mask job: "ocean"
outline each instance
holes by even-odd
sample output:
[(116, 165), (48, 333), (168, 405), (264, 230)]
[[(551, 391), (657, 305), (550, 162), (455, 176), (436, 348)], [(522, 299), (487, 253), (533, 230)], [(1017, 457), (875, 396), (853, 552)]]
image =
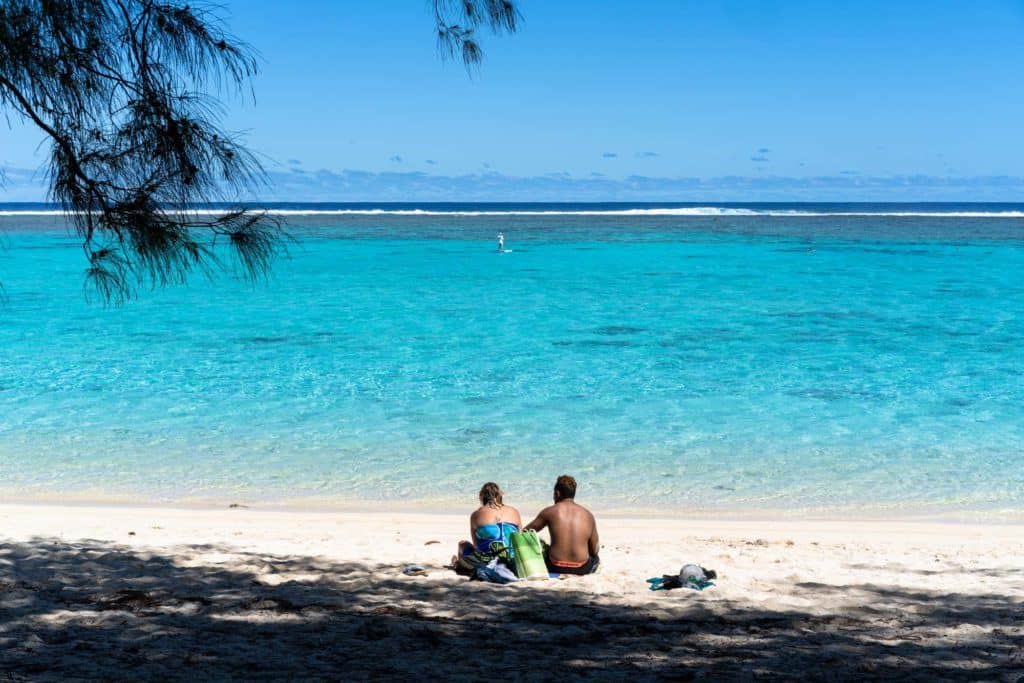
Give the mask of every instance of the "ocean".
[[(294, 241), (268, 281), (252, 285), (230, 273), (151, 291), (117, 309), (88, 303), (83, 293), (84, 257), (79, 242), (51, 206), (0, 205), (0, 499), (202, 504), (312, 505), (316, 507), (470, 509), (483, 481), (498, 480), (512, 501), (547, 501), (554, 477), (567, 471), (580, 481), (580, 500), (611, 513), (744, 514), (1024, 518), (1024, 204), (286, 204), (269, 206), (286, 220)], [(495, 250), (499, 231), (509, 253)]]

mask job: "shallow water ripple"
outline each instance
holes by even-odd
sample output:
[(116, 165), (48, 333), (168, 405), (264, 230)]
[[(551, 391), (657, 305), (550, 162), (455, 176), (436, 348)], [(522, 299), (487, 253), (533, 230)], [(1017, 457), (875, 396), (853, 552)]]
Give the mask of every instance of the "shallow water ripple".
[(803, 224), (790, 235), (778, 216), (718, 218), (720, 228), (687, 216), (654, 219), (517, 217), (504, 227), (513, 254), (492, 253), (490, 218), (356, 217), (304, 218), (299, 245), (268, 284), (252, 288), (228, 278), (148, 293), (120, 310), (85, 305), (81, 295), (82, 258), (62, 232), (18, 229), (18, 218), (3, 218), (9, 247), (0, 260), (7, 297), (0, 334), (0, 490), (15, 497), (80, 496), (172, 501), (299, 501), (354, 505), (384, 501), (443, 503), (469, 500), (481, 481), (496, 478), (518, 499), (544, 500), (554, 475), (571, 470), (583, 483), (586, 497), (610, 509), (650, 509), (661, 504), (683, 509), (1021, 513), (1024, 509), (1024, 288), (1024, 244), (1008, 223), (994, 238), (969, 221), (961, 237), (946, 223), (936, 231), (883, 218), (818, 218), (818, 234)]

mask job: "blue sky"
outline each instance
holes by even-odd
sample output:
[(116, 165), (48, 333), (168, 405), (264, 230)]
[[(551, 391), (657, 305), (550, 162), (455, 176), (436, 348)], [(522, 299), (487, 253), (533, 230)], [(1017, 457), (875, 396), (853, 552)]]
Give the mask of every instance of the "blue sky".
[[(250, 145), (265, 156), (269, 170), (299, 199), (372, 200), (434, 182), (428, 198), (521, 198), (532, 180), (553, 187), (545, 198), (612, 195), (616, 198), (691, 199), (693, 183), (703, 184), (703, 198), (806, 199), (817, 190), (821, 199), (1023, 199), (1021, 155), (1024, 145), (1024, 3), (1008, 1), (946, 2), (822, 2), (522, 0), (523, 26), (515, 37), (484, 37), (485, 64), (471, 79), (460, 65), (438, 59), (428, 2), (280, 2), (231, 0), (224, 5), (229, 26), (262, 54), (262, 72), (254, 83), (256, 103), (232, 104), (226, 125), (247, 132)], [(1, 131), (0, 163), (10, 169), (38, 168), (38, 133), (17, 125)], [(631, 190), (628, 179), (638, 176), (661, 183), (658, 197)], [(18, 173), (9, 174), (8, 199), (29, 198)], [(343, 180), (355, 172), (373, 174), (375, 189)], [(480, 176), (488, 177), (486, 196), (480, 196)], [(289, 198), (280, 186), (272, 198)]]

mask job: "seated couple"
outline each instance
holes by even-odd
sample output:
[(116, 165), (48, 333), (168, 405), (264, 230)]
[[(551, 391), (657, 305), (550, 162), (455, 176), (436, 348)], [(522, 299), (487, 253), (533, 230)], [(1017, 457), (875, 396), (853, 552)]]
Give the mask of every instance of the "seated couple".
[[(540, 532), (547, 527), (551, 541), (544, 551), (545, 562), (550, 573), (583, 575), (595, 572), (599, 565), (599, 539), (595, 519), (590, 511), (575, 502), (577, 484), (574, 478), (563, 474), (555, 483), (553, 495), (554, 504), (544, 509), (525, 528)], [(476, 557), (478, 561), (489, 557), (493, 558), (510, 546), (510, 534), (523, 528), (520, 515), (517, 509), (503, 502), (503, 493), (497, 484), (488, 481), (479, 492), (480, 506), (470, 517), (472, 542), (464, 541), (460, 543), (458, 560), (465, 560), (461, 564), (465, 567), (471, 557)]]

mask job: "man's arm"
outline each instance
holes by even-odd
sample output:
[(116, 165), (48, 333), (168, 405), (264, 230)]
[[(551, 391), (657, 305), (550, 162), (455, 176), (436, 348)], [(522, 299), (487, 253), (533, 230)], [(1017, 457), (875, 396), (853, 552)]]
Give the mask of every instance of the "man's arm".
[(527, 525), (523, 530), (530, 529), (539, 532), (545, 528), (548, 523), (545, 514), (548, 510), (544, 508), (536, 517), (536, 518)]
[(599, 537), (596, 523), (596, 519), (593, 524), (592, 532), (588, 540), (588, 551), (591, 556), (596, 556), (599, 554), (600, 546)]

